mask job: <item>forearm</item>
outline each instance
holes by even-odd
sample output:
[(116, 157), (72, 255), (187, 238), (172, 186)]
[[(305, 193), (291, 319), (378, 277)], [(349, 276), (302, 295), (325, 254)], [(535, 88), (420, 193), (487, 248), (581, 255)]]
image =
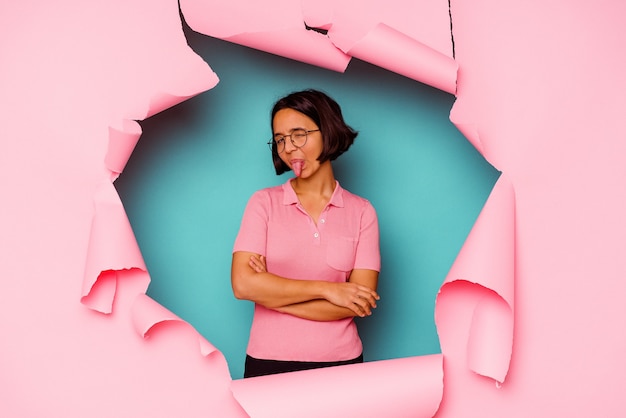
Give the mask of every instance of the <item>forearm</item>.
[(316, 299), (324, 298), (329, 283), (318, 281), (307, 281), (281, 277), (266, 271), (264, 258), (256, 254), (244, 252), (234, 252), (231, 273), (231, 280), (234, 296), (239, 299), (249, 300), (269, 308), (275, 308)]
[[(305, 319), (317, 321), (333, 321), (357, 316), (357, 314), (352, 310), (344, 307), (338, 306), (326, 300), (319, 299), (284, 306), (274, 309), (280, 312), (285, 313)], [(366, 316), (364, 313), (358, 316)], [(369, 314), (371, 315), (371, 310)]]
[[(313, 300), (305, 302), (283, 306), (275, 310), (302, 318), (319, 321), (329, 321), (358, 316), (361, 317), (366, 317), (372, 314), (372, 309), (376, 307), (376, 302), (379, 298), (377, 294), (374, 290), (377, 286), (378, 278), (378, 272), (371, 270), (363, 270), (359, 269), (353, 271), (350, 276), (350, 280), (351, 284), (364, 286), (369, 289), (371, 293), (357, 293), (355, 298), (344, 300), (337, 299), (337, 303), (334, 303), (329, 300)], [(335, 283), (328, 286), (341, 286), (341, 284)]]
[[(231, 270), (231, 280), (235, 298), (253, 301), (271, 309), (275, 309), (305, 302), (324, 300), (338, 307), (342, 307), (354, 312), (357, 316), (365, 316), (370, 314), (371, 308), (375, 308), (378, 295), (375, 291), (378, 273), (374, 271), (362, 270), (353, 270), (349, 282), (336, 283), (319, 280), (300, 280), (281, 277), (267, 272), (264, 256), (246, 252), (234, 252), (233, 257), (233, 262)], [(321, 317), (345, 317), (343, 312), (328, 311), (332, 307), (325, 305), (321, 305), (327, 314)], [(318, 304), (304, 307), (305, 311), (299, 315), (314, 315), (307, 312), (309, 308), (314, 309)]]
[(235, 295), (238, 299), (243, 299), (252, 301), (272, 309), (324, 298), (325, 290), (328, 282), (291, 279), (278, 276), (270, 273), (265, 272), (263, 273), (254, 273), (238, 282), (238, 286), (233, 287)]

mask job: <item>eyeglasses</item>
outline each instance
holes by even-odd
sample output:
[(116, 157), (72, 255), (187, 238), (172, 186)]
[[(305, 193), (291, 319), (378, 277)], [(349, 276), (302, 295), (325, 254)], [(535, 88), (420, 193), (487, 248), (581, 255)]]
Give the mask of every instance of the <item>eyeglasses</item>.
[(309, 133), (320, 131), (319, 129), (310, 130), (300, 129), (295, 129), (288, 135), (277, 135), (271, 140), (268, 143), (270, 150), (274, 151), (273, 145), (275, 145), (276, 152), (279, 154), (285, 150), (286, 139), (289, 138), (292, 144), (296, 148), (300, 148), (306, 145)]

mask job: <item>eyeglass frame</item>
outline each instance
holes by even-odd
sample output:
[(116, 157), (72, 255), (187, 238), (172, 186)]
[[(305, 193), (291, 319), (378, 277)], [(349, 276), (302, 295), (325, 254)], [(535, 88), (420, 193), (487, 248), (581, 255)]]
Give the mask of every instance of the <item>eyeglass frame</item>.
[[(307, 130), (302, 128), (297, 128), (292, 130), (291, 134), (281, 136), (279, 140), (285, 140), (288, 136), (291, 143), (294, 147), (298, 149), (304, 147), (308, 141), (308, 134), (311, 133), (320, 131), (320, 129)], [(279, 153), (278, 148), (278, 142), (273, 137), (267, 144), (272, 152), (279, 154), (285, 151), (286, 147), (286, 142), (284, 143), (283, 148)], [(295, 145), (292, 135), (297, 131), (304, 131), (305, 135), (305, 140), (303, 144), (299, 146)], [(276, 151), (274, 151), (274, 144), (276, 147)]]

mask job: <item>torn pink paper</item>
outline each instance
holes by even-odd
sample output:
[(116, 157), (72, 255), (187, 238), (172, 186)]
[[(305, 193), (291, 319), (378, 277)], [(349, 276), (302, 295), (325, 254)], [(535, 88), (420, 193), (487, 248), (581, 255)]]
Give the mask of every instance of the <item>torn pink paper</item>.
[[(86, 137), (100, 140), (96, 133), (104, 126), (110, 128), (105, 147), (85, 147), (97, 154), (96, 162), (92, 169), (100, 177), (93, 200), (95, 209), (89, 234), (83, 281), (82, 303), (95, 310), (112, 314), (119, 325), (125, 312), (113, 312), (113, 305), (126, 279), (138, 272), (146, 269), (122, 205), (112, 184), (107, 169), (115, 174), (122, 171), (140, 133), (138, 125), (131, 120), (145, 118), (213, 86), (217, 80), (215, 75), (187, 59), (188, 49), (165, 48), (166, 39), (159, 39), (157, 51), (170, 51), (162, 60), (142, 68), (142, 77), (130, 80), (127, 85), (119, 86), (114, 82), (115, 89), (102, 88), (98, 97), (107, 102), (100, 113), (112, 112), (104, 124), (89, 126)], [(384, 371), (387, 380), (393, 383), (387, 386), (388, 392), (381, 393), (379, 385), (369, 384), (369, 391), (375, 390), (378, 397), (364, 389), (354, 396), (359, 398), (341, 400), (343, 409), (352, 410), (356, 399), (371, 407), (363, 413), (374, 411), (381, 413), (387, 411), (387, 401), (397, 403), (398, 413), (423, 414), (427, 416), (434, 414), (441, 399), (441, 355), (371, 363), (343, 369), (342, 376), (347, 380), (369, 377), (373, 379)], [(140, 292), (133, 305), (131, 321), (144, 337), (159, 328), (163, 330), (188, 325)], [(364, 57), (382, 40), (390, 46), (406, 34), (385, 23), (371, 28), (368, 24), (364, 38), (357, 38), (357, 43), (365, 39), (355, 50)], [(297, 31), (317, 45), (321, 39), (326, 51), (333, 51), (329, 62), (347, 63), (349, 57), (342, 53), (322, 34), (299, 27)], [(134, 69), (133, 63), (143, 63), (148, 57), (134, 54), (136, 49), (125, 49), (122, 58), (110, 59), (106, 63), (124, 62)], [(141, 17), (145, 6), (141, 2), (131, 3), (126, 2), (123, 11)], [(301, 44), (280, 49), (285, 41), (270, 36), (272, 42), (277, 42), (280, 54), (298, 54)], [(200, 352), (206, 356), (218, 353), (212, 345), (204, 339), (200, 339)], [(158, 74), (161, 68), (167, 68), (167, 82), (150, 78), (153, 71)], [(118, 14), (126, 16), (122, 11), (112, 6), (99, 14), (111, 13), (110, 20)], [(417, 388), (424, 398), (415, 398), (415, 376), (429, 376), (420, 381)], [(106, 81), (116, 65), (111, 65), (99, 78)], [(72, 108), (78, 115), (85, 104), (77, 100)], [(341, 403), (322, 403), (320, 407), (335, 410)], [(169, 63), (187, 62), (191, 70), (187, 71), (185, 66), (165, 66)], [(403, 52), (410, 53), (415, 51), (415, 42), (409, 41), (410, 46)], [(111, 37), (115, 49), (126, 44)], [(132, 344), (130, 340), (119, 337), (112, 342)], [(155, 13), (154, 20), (167, 14), (165, 7), (160, 13)], [(147, 275), (141, 274), (140, 288), (144, 288)], [(147, 20), (141, 28), (152, 27), (153, 21)], [(314, 372), (323, 376), (334, 371), (325, 370)], [(345, 370), (357, 370), (352, 378)], [(252, 37), (266, 42), (262, 35)], [(77, 83), (76, 92), (85, 84)], [(85, 321), (96, 317), (84, 315)], [(107, 352), (101, 345), (95, 349)], [(223, 405), (215, 405), (215, 410), (220, 410)], [(100, 60), (92, 68), (99, 69)], [(335, 25), (335, 36), (340, 33)], [(72, 21), (67, 21), (67, 27), (71, 27)], [(255, 405), (262, 409), (269, 406)], [(163, 6), (152, 3), (151, 7)], [(166, 33), (160, 30), (152, 33)], [(401, 56), (402, 50), (394, 56)], [(417, 47), (427, 44), (420, 42)]]
[(246, 416), (230, 393), (230, 378), (225, 360), (212, 346), (175, 320), (152, 326), (149, 340), (138, 337), (132, 326), (131, 307), (137, 294), (144, 294), (150, 279), (112, 180), (123, 168), (140, 132), (134, 121), (148, 117), (216, 84), (217, 78), (205, 62), (189, 48), (183, 33), (176, 0), (135, 0), (96, 2), (64, 0), (60, 2), (3, 2), (0, 6), (0, 49), (2, 53), (0, 119), (1, 162), (3, 195), (7, 200), (0, 217), (0, 255), (3, 274), (0, 283), (0, 329), (4, 338), (0, 348), (0, 417), (52, 416), (77, 417), (137, 416), (142, 417)]
[(113, 302), (115, 298), (117, 287), (118, 271), (114, 270), (107, 270), (101, 272), (95, 282), (88, 291), (88, 293), (81, 298), (81, 303), (91, 309), (102, 313), (109, 314), (113, 311)]
[(251, 417), (260, 418), (290, 418), (296, 416), (300, 418), (337, 417), (432, 417), (437, 411), (443, 394), (443, 355), (438, 354), (426, 356), (403, 358), (321, 369), (310, 370), (238, 380), (233, 381), (232, 389), (236, 398)]
[(456, 88), (456, 79), (457, 65), (453, 58), (449, 11), (446, 2), (420, 1), (409, 2), (395, 0), (365, 4), (354, 0), (345, 0), (320, 6), (313, 0), (304, 0), (303, 7), (306, 11), (305, 20), (314, 22), (328, 28), (328, 35), (331, 42), (346, 54), (448, 92), (454, 95)]
[[(82, 294), (82, 302), (93, 309), (110, 314), (115, 292), (114, 287), (111, 283), (113, 279), (112, 272), (119, 270), (139, 269), (145, 271), (147, 270), (130, 224), (118, 194), (113, 185), (109, 181), (105, 180), (99, 184), (94, 196), (94, 212), (88, 246)], [(108, 285), (95, 286), (97, 281), (106, 278)], [(97, 290), (101, 291), (100, 295), (91, 294)]]
[(225, 40), (274, 54), (331, 70), (344, 72), (351, 58), (346, 55), (329, 43), (326, 37), (318, 33), (300, 28), (291, 28), (286, 30), (255, 33), (245, 33), (232, 36), (224, 39)]
[(424, 83), (452, 94), (456, 92), (456, 75), (458, 67), (453, 59), (398, 31), (384, 24), (380, 23), (365, 36), (347, 50), (347, 54), (404, 76)]
[[(183, 39), (176, 2), (159, 0), (91, 2), (66, 0), (59, 2), (2, 2), (0, 15), (2, 61), (0, 126), (3, 211), (0, 219), (2, 266), (0, 327), (3, 337), (0, 360), (0, 415), (5, 416), (62, 416), (70, 417), (145, 416), (245, 416), (223, 390), (224, 376), (205, 372), (177, 343), (176, 328), (156, 344), (137, 337), (122, 309), (105, 317), (75, 306), (77, 289), (84, 277), (93, 192), (106, 170), (103, 163), (109, 138), (102, 134), (109, 126), (122, 130), (115, 121), (139, 119), (148, 112), (144, 102), (170, 84), (163, 80), (185, 78), (180, 69), (200, 66), (200, 59), (190, 52)], [(457, 62), (461, 69), (457, 103), (464, 102), (464, 128), (478, 133), (484, 156), (510, 178), (516, 190), (517, 251), (523, 252), (517, 273), (521, 291), (516, 303), (516, 327), (524, 332), (515, 342), (515, 360), (504, 390), (495, 391), (455, 362), (464, 356), (449, 347), (447, 333), (441, 333), (446, 384), (438, 417), (569, 416), (621, 416), (626, 409), (623, 398), (626, 338), (618, 319), (623, 318), (625, 209), (622, 119), (625, 62), (623, 52), (625, 3), (617, 2), (558, 1), (553, 3), (483, 0), (452, 0)], [(459, 279), (445, 285), (438, 299), (437, 319), (443, 319), (442, 303), (450, 301), (468, 306), (468, 317), (455, 317), (460, 333), (473, 332), (470, 321), (482, 322), (484, 309), (475, 307), (481, 299), (506, 303), (482, 286)], [(414, 2), (364, 1), (354, 13), (366, 8), (392, 9), (417, 28), (423, 14), (411, 12)], [(130, 276), (148, 276), (144, 272), (118, 270), (115, 274), (125, 276), (114, 289), (110, 270), (104, 270), (102, 287), (123, 301)], [(385, 24), (441, 52), (409, 29), (383, 20)], [(268, 14), (279, 14), (282, 3), (264, 2)], [(206, 10), (217, 13), (226, 3), (210, 2)], [(458, 346), (468, 352), (468, 338), (462, 334)], [(470, 302), (456, 295), (464, 291), (473, 298)], [(326, 0), (323, 21), (330, 17)], [(430, 2), (444, 8), (447, 2)], [(201, 75), (186, 77), (197, 82)]]
[(397, 8), (387, 2), (375, 2), (365, 3), (348, 0), (336, 2), (303, 1), (301, 5), (287, 0), (276, 1), (272, 13), (267, 13), (266, 4), (247, 0), (233, 1), (218, 9), (209, 0), (182, 0), (181, 10), (192, 29), (204, 34), (325, 68), (343, 72), (352, 56), (451, 93), (455, 93), (457, 65), (452, 56), (452, 45), (448, 7), (446, 2), (423, 1), (407, 3), (399, 2)]
[(444, 285), (458, 279), (462, 279), (472, 281), (496, 292), (501, 297), (513, 308), (515, 248), (515, 195), (512, 185), (504, 172), (496, 183), (444, 282)]
[[(504, 382), (509, 366), (512, 351), (513, 337), (513, 329), (515, 245), (515, 199), (512, 186), (503, 173), (495, 186), (447, 276), (442, 286), (437, 301), (435, 318), (441, 340), (451, 340), (443, 334), (467, 335), (466, 347), (468, 368), (481, 375), (490, 377), (500, 383)], [(439, 300), (459, 283), (461, 289), (452, 294), (469, 300), (476, 299), (469, 326), (469, 331), (459, 329), (463, 324), (457, 317), (468, 313), (461, 304), (449, 303), (441, 304)], [(442, 350), (445, 356), (448, 347), (442, 344)]]
[(123, 120), (123, 130), (118, 130), (109, 126), (109, 143), (107, 153), (105, 157), (105, 165), (115, 175), (121, 174), (140, 137), (142, 132), (140, 125), (136, 121)]
[(308, 26), (327, 30), (333, 44), (343, 51), (347, 51), (381, 23), (397, 31), (448, 57), (453, 58), (453, 50), (448, 1), (415, 0), (410, 1), (402, 0), (380, 0), (364, 2), (357, 0), (302, 0), (302, 8), (305, 21)]
[(458, 106), (453, 106), (453, 107), (450, 113), (450, 119), (454, 124), (457, 128), (465, 137), (477, 150), (484, 157), (489, 161), (489, 156), (484, 149), (482, 144), (480, 140), (480, 137), (475, 124), (457, 121), (456, 117), (458, 110)]
[[(120, 129), (109, 126), (109, 140), (104, 164), (111, 173), (108, 179), (103, 181), (96, 192), (94, 199), (95, 209), (87, 256), (82, 303), (103, 313), (111, 313), (115, 291), (113, 276), (114, 271), (137, 268), (146, 271), (145, 265), (121, 201), (112, 183), (123, 170), (133, 151), (141, 135), (141, 127), (136, 121), (123, 118)], [(168, 89), (151, 93), (149, 100), (142, 102), (129, 112), (144, 119), (215, 86), (218, 81), (217, 75), (201, 67), (191, 67), (191, 71), (168, 86), (162, 86)], [(106, 284), (96, 285), (97, 281), (105, 279), (106, 274)]]
[(168, 87), (168, 91), (160, 91), (152, 95), (144, 114), (140, 119), (144, 119), (154, 115), (166, 109), (168, 109), (201, 93), (211, 89), (216, 86), (219, 81), (217, 75), (213, 72), (207, 72), (207, 68), (198, 68), (187, 73), (182, 73), (176, 83)]
[[(165, 322), (176, 322), (193, 329), (191, 325), (161, 305), (145, 294), (139, 294), (133, 304), (131, 313), (133, 325), (137, 333), (147, 339), (152, 329)], [(205, 357), (217, 351), (217, 349), (194, 329), (194, 332), (197, 334), (200, 352)]]
[(191, 28), (200, 33), (296, 60), (336, 71), (343, 72), (351, 59), (331, 44), (325, 35), (306, 29), (299, 2), (288, 0), (278, 0), (273, 3), (271, 13), (266, 3), (250, 0), (228, 1), (217, 7), (214, 2), (204, 0), (181, 0), (180, 6), (187, 22)]

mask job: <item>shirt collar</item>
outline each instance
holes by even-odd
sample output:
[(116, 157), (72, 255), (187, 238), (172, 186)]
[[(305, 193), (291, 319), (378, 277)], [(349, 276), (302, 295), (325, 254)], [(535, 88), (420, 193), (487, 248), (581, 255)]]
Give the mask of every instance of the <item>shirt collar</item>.
[[(297, 204), (298, 200), (297, 196), (291, 184), (291, 177), (287, 182), (282, 185), (283, 193), (283, 204), (286, 205)], [(332, 196), (328, 204), (338, 207), (344, 207), (343, 194), (343, 189), (340, 185), (336, 179), (336, 186)]]

